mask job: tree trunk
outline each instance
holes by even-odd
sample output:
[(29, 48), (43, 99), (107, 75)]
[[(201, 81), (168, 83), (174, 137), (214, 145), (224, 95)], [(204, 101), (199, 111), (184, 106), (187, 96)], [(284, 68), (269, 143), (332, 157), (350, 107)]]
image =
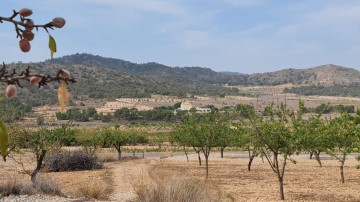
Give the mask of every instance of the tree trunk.
[(114, 146), (118, 153), (118, 160), (121, 160), (121, 156), (122, 152), (121, 150), (121, 146), (117, 144), (112, 145)]
[(41, 170), (43, 161), (46, 154), (47, 150), (41, 150), (40, 154), (38, 155), (37, 156), (37, 164), (35, 169), (31, 174), (31, 180), (34, 187), (36, 182), (36, 177), (40, 170)]
[(344, 183), (345, 182), (344, 173), (344, 165), (345, 161), (341, 161), (340, 171), (341, 177), (341, 182)]
[(252, 153), (250, 148), (248, 148), (249, 159), (248, 166), (248, 171), (252, 170), (251, 169), (251, 166), (253, 161), (255, 157), (255, 151), (252, 151)]
[(279, 176), (278, 177), (279, 185), (280, 199), (283, 200), (285, 199), (284, 194), (283, 182), (283, 178)]
[(200, 155), (200, 151), (197, 152), (198, 156), (199, 166), (202, 166), (201, 156)]
[(188, 154), (186, 150), (186, 146), (183, 146), (186, 157), (188, 163), (189, 161)]
[(248, 164), (248, 171), (251, 171), (251, 168), (252, 162), (254, 158), (250, 157)]
[(220, 148), (221, 154), (221, 158), (223, 158), (224, 157), (223, 152), (224, 154), (224, 149), (226, 148), (222, 147)]
[(312, 150), (310, 153), (310, 158), (308, 159), (312, 159), (314, 152)]
[(206, 179), (208, 178), (209, 170), (208, 160), (210, 152), (210, 147), (206, 146), (205, 145), (205, 149), (204, 147), (201, 148), (205, 157), (205, 163), (206, 175)]
[(208, 168), (208, 157), (210, 156), (206, 155), (205, 154), (205, 158), (206, 170), (206, 178), (208, 178), (209, 169)]
[(118, 151), (118, 160), (121, 160), (121, 155), (122, 153), (120, 149), (116, 151)]
[(278, 153), (275, 153), (274, 151), (274, 166), (276, 174), (277, 174), (279, 186), (280, 200), (284, 200), (285, 199), (284, 194), (283, 181), (284, 173), (285, 173), (284, 171), (286, 163), (286, 159), (284, 160), (283, 165), (281, 171), (280, 168), (278, 157)]
[(315, 151), (314, 154), (317, 161), (320, 167), (322, 167), (322, 164), (320, 158), (320, 153), (322, 152), (318, 151), (319, 152)]
[(200, 154), (201, 150), (201, 148), (199, 148), (193, 147), (193, 148), (196, 152), (198, 154), (199, 166), (202, 166), (201, 158)]

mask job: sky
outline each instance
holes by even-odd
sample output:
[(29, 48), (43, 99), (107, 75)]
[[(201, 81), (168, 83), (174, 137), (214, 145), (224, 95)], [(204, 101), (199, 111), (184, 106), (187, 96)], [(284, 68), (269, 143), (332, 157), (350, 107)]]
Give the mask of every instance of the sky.
[[(78, 53), (86, 53), (125, 60), (137, 63), (155, 62), (171, 66), (194, 66), (207, 67), (217, 71), (227, 71), (245, 73), (270, 72), (286, 68), (307, 68), (325, 64), (335, 64), (360, 70), (360, 0), (354, 0), (169, 0), (33, 0), (29, 1), (15, 0), (1, 0), (0, 5), (0, 16), (9, 17), (14, 9), (29, 8), (33, 10), (32, 17), (36, 24), (43, 24), (50, 22), (52, 18), (60, 16), (66, 18), (66, 25), (61, 29), (50, 30), (50, 34), (57, 40), (57, 50), (56, 57)], [(23, 53), (19, 50), (14, 25), (5, 22), (0, 25), (0, 62), (34, 62), (43, 61), (50, 58), (47, 33), (42, 30), (35, 32), (35, 39), (31, 43), (31, 52)]]

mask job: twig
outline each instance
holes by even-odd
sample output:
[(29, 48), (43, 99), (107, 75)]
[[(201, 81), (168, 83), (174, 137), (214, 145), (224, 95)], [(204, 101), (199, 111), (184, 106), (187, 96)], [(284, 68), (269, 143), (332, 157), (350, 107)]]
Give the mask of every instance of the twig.
[(24, 71), (23, 71), (19, 74), (17, 74), (16, 69), (13, 69), (10, 74), (7, 70), (6, 72), (6, 66), (3, 62), (3, 66), (0, 70), (0, 82), (3, 82), (9, 84), (13, 84), (18, 86), (22, 89), (22, 85), (20, 83), (21, 80), (24, 80), (30, 82), (30, 78), (35, 76), (36, 77), (40, 77), (41, 79), (39, 83), (38, 82), (39, 87), (47, 85), (49, 82), (56, 81), (60, 82), (61, 81), (65, 81), (66, 83), (71, 82), (71, 83), (75, 83), (77, 81), (73, 78), (64, 78), (60, 76), (60, 72), (63, 70), (59, 70), (56, 76), (46, 75), (48, 74), (31, 73), (30, 70), (30, 66)]

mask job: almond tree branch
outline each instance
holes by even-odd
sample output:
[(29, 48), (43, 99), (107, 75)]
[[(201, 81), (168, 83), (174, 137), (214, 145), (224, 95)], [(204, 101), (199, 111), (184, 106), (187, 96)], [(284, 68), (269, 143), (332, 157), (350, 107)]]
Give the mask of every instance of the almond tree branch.
[(30, 72), (30, 66), (24, 71), (23, 71), (19, 74), (17, 74), (16, 69), (14, 69), (10, 72), (8, 72), (6, 68), (5, 63), (3, 63), (3, 67), (0, 70), (0, 82), (3, 82), (9, 84), (13, 84), (18, 86), (22, 88), (23, 87), (20, 83), (21, 80), (24, 80), (30, 82), (30, 78), (33, 77), (40, 77), (41, 79), (39, 83), (38, 82), (39, 87), (47, 85), (49, 82), (56, 81), (60, 82), (61, 81), (65, 81), (68, 85), (69, 81), (70, 83), (74, 83), (77, 81), (73, 78), (65, 78), (61, 76), (61, 73), (65, 70), (59, 70), (55, 77), (53, 76), (45, 74), (34, 73)]
[(31, 25), (26, 23), (31, 19), (28, 18), (20, 17), (20, 20), (14, 20), (15, 17), (19, 15), (19, 13), (14, 10), (13, 11), (13, 15), (9, 17), (4, 17), (0, 16), (0, 23), (7, 22), (13, 23), (15, 26), (15, 30), (17, 34), (17, 39), (19, 36), (22, 40), (22, 36), (20, 33), (24, 32), (23, 31), (20, 27), (20, 26), (24, 28), (25, 29), (29, 29), (36, 28), (37, 32), (39, 28), (41, 28), (45, 29), (46, 32), (48, 32), (48, 29), (54, 29), (52, 22), (47, 23), (42, 25)]

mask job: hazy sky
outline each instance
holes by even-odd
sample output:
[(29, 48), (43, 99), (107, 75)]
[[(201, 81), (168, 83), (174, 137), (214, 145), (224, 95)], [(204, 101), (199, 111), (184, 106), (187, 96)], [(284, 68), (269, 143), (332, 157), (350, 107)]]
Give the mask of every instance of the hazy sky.
[[(37, 24), (43, 24), (50, 21), (53, 17), (62, 16), (68, 21), (64, 28), (50, 31), (58, 43), (58, 50), (55, 57), (77, 53), (88, 53), (122, 59), (137, 63), (156, 62), (171, 66), (195, 66), (208, 67), (216, 71), (232, 71), (246, 73), (274, 71), (285, 68), (305, 68), (325, 64), (335, 64), (360, 69), (360, 0), (354, 0), (55, 0), (33, 0), (29, 1), (13, 0), (1, 0), (0, 5), (0, 16), (6, 17), (11, 15), (13, 9), (17, 10), (24, 7), (33, 9), (33, 18)], [(2, 23), (0, 27), (0, 62), (35, 61), (42, 61), (50, 57), (47, 43), (48, 37), (43, 30), (38, 31), (32, 44), (32, 50), (28, 53), (22, 53), (19, 48), (13, 25), (8, 23)]]

